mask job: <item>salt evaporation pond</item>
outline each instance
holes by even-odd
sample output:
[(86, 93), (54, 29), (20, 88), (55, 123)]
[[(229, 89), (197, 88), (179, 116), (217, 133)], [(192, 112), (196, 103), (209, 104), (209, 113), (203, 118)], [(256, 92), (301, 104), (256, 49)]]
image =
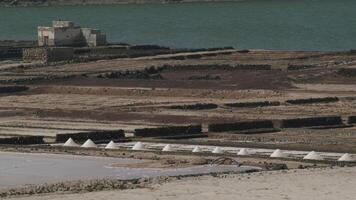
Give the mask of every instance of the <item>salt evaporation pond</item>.
[(227, 171), (242, 172), (252, 169), (260, 169), (255, 167), (250, 167), (244, 166), (240, 167), (234, 166), (217, 166), (207, 165), (176, 169), (151, 169), (147, 168), (143, 169), (121, 168), (116, 168), (110, 167), (113, 163), (120, 164), (139, 163), (145, 160), (118, 158), (95, 157), (85, 156), (63, 155), (21, 153), (5, 152), (0, 152), (0, 187), (12, 187), (30, 184), (52, 183), (61, 181), (80, 180), (84, 180), (109, 177), (123, 180), (144, 177), (166, 176), (189, 175), (214, 172), (229, 172)]

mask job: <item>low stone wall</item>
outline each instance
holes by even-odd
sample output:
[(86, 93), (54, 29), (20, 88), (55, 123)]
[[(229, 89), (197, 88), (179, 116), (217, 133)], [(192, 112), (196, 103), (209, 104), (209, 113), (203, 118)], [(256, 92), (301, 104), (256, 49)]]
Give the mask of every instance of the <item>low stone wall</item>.
[(98, 75), (97, 78), (110, 79), (124, 79), (122, 80), (131, 79), (148, 79), (158, 80), (163, 79), (163, 78), (160, 73), (162, 70), (162, 68), (150, 67), (149, 67), (142, 70), (131, 70), (119, 71), (103, 73)]
[(80, 60), (95, 60), (102, 59), (125, 58), (132, 58), (144, 56), (151, 56), (163, 54), (168, 54), (173, 53), (176, 51), (165, 47), (161, 47), (153, 45), (143, 45), (131, 46), (125, 45), (119, 45), (115, 46), (95, 47), (93, 47), (75, 48), (74, 53), (76, 57)]
[(15, 59), (13, 58), (20, 59), (22, 56), (22, 50), (21, 48), (7, 47), (0, 47), (0, 60), (5, 59)]
[(251, 71), (260, 70), (272, 70), (272, 66), (271, 65), (255, 64), (238, 64), (234, 65), (224, 64), (208, 64), (202, 65), (198, 64), (200, 65), (165, 65), (163, 66), (165, 70), (169, 71), (170, 69), (171, 71), (178, 70), (253, 70)]
[(134, 136), (139, 137), (155, 137), (170, 136), (189, 135), (197, 134), (201, 134), (202, 130), (202, 126), (200, 125), (190, 125), (188, 126), (173, 126), (167, 127), (151, 128), (135, 129)]
[(335, 97), (324, 97), (322, 98), (315, 98), (303, 99), (287, 100), (286, 103), (293, 104), (304, 104), (321, 103), (327, 103), (338, 102), (339, 100), (339, 98)]
[(348, 124), (356, 124), (356, 116), (349, 116), (348, 119)]
[(245, 102), (231, 103), (225, 104), (226, 106), (233, 107), (241, 107), (252, 108), (257, 107), (274, 106), (279, 106), (280, 104), (280, 102), (276, 101), (265, 101), (261, 102)]
[(288, 65), (287, 70), (304, 70), (314, 68), (318, 66), (310, 65), (290, 65), (292, 64)]
[(210, 103), (208, 104), (204, 104), (198, 103), (198, 104), (182, 105), (173, 105), (168, 108), (173, 109), (190, 110), (199, 110), (210, 109), (214, 109), (218, 108), (218, 105)]
[(29, 87), (25, 86), (0, 86), (0, 94), (3, 93), (12, 93), (21, 92), (29, 90)]
[(326, 116), (324, 117), (317, 117), (303, 118), (291, 119), (287, 119), (281, 120), (281, 128), (293, 128), (308, 127), (327, 126), (343, 125), (342, 118), (339, 116)]
[(66, 134), (57, 134), (56, 137), (56, 142), (61, 143), (65, 142), (66, 141), (70, 138), (71, 138), (76, 141), (85, 141), (88, 139), (90, 139), (94, 141), (100, 141), (113, 140), (117, 140), (125, 138), (125, 135), (123, 130), (115, 130), (113, 131), (99, 131), (85, 132)]
[(40, 144), (44, 144), (43, 136), (20, 136), (16, 137), (12, 137), (4, 138), (0, 138), (0, 144), (6, 144), (23, 145)]
[(248, 121), (232, 123), (211, 124), (209, 124), (209, 132), (220, 132), (237, 131), (241, 131), (255, 129), (273, 129), (274, 127), (274, 125), (272, 121), (268, 120), (264, 120), (262, 121)]
[(38, 48), (27, 48), (23, 49), (23, 60), (28, 62), (37, 61), (43, 62), (45, 63), (49, 62), (66, 61), (73, 60), (74, 58), (74, 50), (73, 48), (61, 47), (40, 47)]
[(337, 73), (342, 76), (349, 77), (355, 77), (356, 75), (356, 68), (342, 68), (338, 70)]

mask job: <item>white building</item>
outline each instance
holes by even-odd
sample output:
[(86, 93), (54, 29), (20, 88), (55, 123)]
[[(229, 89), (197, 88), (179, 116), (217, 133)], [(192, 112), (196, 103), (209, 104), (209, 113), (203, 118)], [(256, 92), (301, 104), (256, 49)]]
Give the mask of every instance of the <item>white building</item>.
[(106, 45), (106, 35), (99, 30), (95, 29), (85, 28), (81, 28), (80, 26), (76, 26), (73, 22), (69, 21), (53, 21), (52, 27), (48, 27), (38, 26), (38, 45), (41, 46), (79, 46), (77, 47), (84, 46), (99, 46)]

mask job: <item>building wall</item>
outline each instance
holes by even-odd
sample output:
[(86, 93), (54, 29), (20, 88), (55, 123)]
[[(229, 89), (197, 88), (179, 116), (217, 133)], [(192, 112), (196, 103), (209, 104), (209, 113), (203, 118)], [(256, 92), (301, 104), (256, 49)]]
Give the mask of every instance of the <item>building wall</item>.
[(55, 27), (75, 27), (74, 23), (70, 21), (52, 21), (52, 26)]
[[(54, 37), (54, 28), (50, 27), (38, 27), (38, 45), (41, 46), (54, 46), (55, 44)], [(48, 37), (48, 42), (49, 43), (45, 44), (45, 38)]]
[(60, 28), (55, 27), (54, 30), (55, 46), (86, 46), (86, 43), (84, 39), (80, 28), (78, 27), (58, 27)]
[(53, 21), (53, 27), (38, 27), (38, 46), (74, 46), (78, 47), (85, 46), (101, 46), (106, 45), (106, 35), (100, 32), (100, 30), (87, 28), (80, 28), (79, 26), (75, 26), (73, 22), (67, 21)]
[(103, 46), (107, 44), (106, 36), (107, 35), (102, 33), (96, 36), (96, 45), (94, 46)]
[(87, 28), (82, 28), (82, 33), (86, 41), (86, 45), (90, 47), (98, 46), (102, 46), (106, 45), (106, 35), (102, 33), (101, 32), (100, 30)]

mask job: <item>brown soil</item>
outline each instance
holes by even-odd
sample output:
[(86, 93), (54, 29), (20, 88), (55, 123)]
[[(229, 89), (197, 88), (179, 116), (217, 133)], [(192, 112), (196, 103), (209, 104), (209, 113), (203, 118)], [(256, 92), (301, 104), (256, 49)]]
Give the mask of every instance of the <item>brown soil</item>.
[[(0, 71), (0, 81), (10, 80), (9, 84), (24, 84), (30, 86), (30, 90), (16, 94), (0, 94), (0, 113), (4, 113), (0, 118), (0, 135), (44, 135), (52, 138), (58, 133), (74, 131), (83, 131), (97, 127), (97, 129), (113, 129), (122, 128), (129, 133), (138, 128), (188, 124), (202, 124), (205, 132), (208, 124), (263, 119), (277, 120), (281, 119), (333, 115), (342, 116), (345, 124), (349, 115), (356, 115), (356, 77), (347, 77), (336, 74), (338, 69), (355, 65), (356, 55), (346, 52), (304, 52), (282, 51), (251, 51), (247, 53), (237, 53), (206, 57), (199, 59), (176, 60), (157, 56), (148, 58), (104, 60), (95, 62), (51, 65), (39, 67), (12, 68)], [(320, 149), (334, 151), (355, 151), (355, 137), (351, 129), (307, 130), (303, 129), (287, 130), (277, 133), (269, 133), (254, 135), (227, 133), (228, 137), (218, 138), (223, 146), (225, 141), (249, 145), (271, 145), (285, 147), (294, 146), (301, 149)], [(194, 67), (194, 70), (177, 67), (160, 71), (161, 80), (138, 79), (106, 79), (98, 78), (98, 74), (114, 72), (142, 70), (151, 66), (159, 67), (164, 65), (177, 66), (202, 66), (203, 68)], [(292, 105), (284, 102), (289, 99), (298, 99), (339, 96), (340, 101), (331, 103), (319, 103), (299, 105)], [(279, 101), (282, 105), (251, 108), (234, 108), (224, 105), (227, 103), (246, 102), (267, 101)], [(218, 105), (217, 109), (203, 110), (173, 110), (168, 107), (173, 105), (196, 104), (199, 103), (213, 103)], [(215, 66), (230, 65), (270, 65), (273, 70), (252, 70), (222, 69), (218, 67), (205, 67), (203, 66)], [(190, 77), (220, 77), (212, 80), (198, 80)], [(306, 67), (300, 70), (287, 70), (290, 65)], [(217, 139), (211, 133), (207, 139)]]

